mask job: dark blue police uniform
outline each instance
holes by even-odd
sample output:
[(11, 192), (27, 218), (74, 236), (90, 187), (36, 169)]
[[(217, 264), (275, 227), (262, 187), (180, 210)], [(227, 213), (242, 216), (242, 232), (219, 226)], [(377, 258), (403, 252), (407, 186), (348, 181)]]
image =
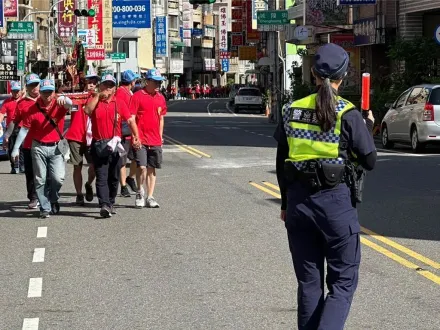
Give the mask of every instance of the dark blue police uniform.
[[(289, 148), (284, 124), (280, 123), (274, 136), (278, 142), (277, 157), (277, 175), (282, 197), (282, 210), (287, 210), (285, 225), (288, 233), (288, 240), (298, 284), (298, 330), (342, 330), (344, 326), (358, 282), (359, 267), (361, 258), (360, 243), (360, 227), (356, 208), (351, 201), (349, 187), (343, 182), (333, 188), (316, 191), (299, 181), (285, 182), (284, 163), (288, 156)], [(345, 141), (348, 152), (357, 156), (357, 161), (368, 170), (373, 169), (376, 158), (376, 151), (371, 132), (373, 123), (368, 120), (366, 125), (359, 110), (353, 109), (343, 114), (341, 126), (341, 141)], [(327, 273), (325, 279), (329, 293), (324, 297), (324, 264), (327, 260)]]

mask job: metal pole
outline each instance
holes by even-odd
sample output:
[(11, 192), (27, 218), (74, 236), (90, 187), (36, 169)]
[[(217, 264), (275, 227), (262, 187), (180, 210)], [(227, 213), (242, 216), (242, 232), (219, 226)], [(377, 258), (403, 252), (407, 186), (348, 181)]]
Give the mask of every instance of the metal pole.
[[(124, 37), (133, 32), (139, 30), (136, 28), (129, 31), (120, 37), (117, 42), (116, 52), (119, 53), (119, 43)], [(120, 64), (118, 61), (117, 66), (117, 83), (120, 83), (121, 75), (120, 68)]]
[[(50, 8), (50, 12), (48, 20), (49, 26), (48, 37), (49, 35), (48, 45), (49, 55), (48, 53), (49, 71), (48, 78), (50, 79), (52, 75), (51, 68), (52, 70), (52, 43), (51, 36), (52, 18), (52, 14), (53, 8), (63, 1), (65, 0), (60, 0), (53, 4), (52, 4)], [(50, 0), (50, 3), (53, 3), (53, 0)]]

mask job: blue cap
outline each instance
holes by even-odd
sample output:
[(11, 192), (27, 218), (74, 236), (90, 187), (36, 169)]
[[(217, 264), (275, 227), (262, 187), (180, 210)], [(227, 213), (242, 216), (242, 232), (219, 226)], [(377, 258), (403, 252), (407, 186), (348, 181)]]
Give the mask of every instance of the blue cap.
[(109, 81), (114, 83), (115, 84), (116, 84), (116, 80), (114, 76), (112, 75), (114, 74), (104, 74), (101, 78), (101, 83), (104, 82)]
[(147, 71), (146, 78), (147, 80), (164, 81), (165, 79), (161, 74), (159, 69), (155, 68)]
[(328, 43), (320, 47), (317, 51), (314, 57), (315, 61), (313, 68), (318, 77), (322, 79), (338, 80), (343, 78), (348, 68), (349, 61), (349, 57), (346, 51), (341, 47), (337, 45), (332, 43)]
[(131, 70), (127, 70), (123, 72), (122, 71), (121, 78), (121, 82), (130, 83), (134, 81), (135, 80), (140, 78), (140, 75), (139, 75), (135, 73)]
[(32, 84), (35, 83), (39, 83), (41, 82), (39, 76), (36, 74), (32, 73), (28, 75), (27, 75), (25, 79), (26, 81), (26, 85)]
[(21, 89), (21, 83), (18, 81), (11, 81), (10, 84), (11, 90), (14, 91), (20, 91)]
[(87, 79), (91, 79), (95, 78), (99, 80), (100, 78), (100, 77), (93, 68), (90, 67), (85, 77)]
[(55, 91), (55, 85), (53, 80), (49, 79), (43, 79), (41, 82), (41, 84), (40, 91), (44, 92), (45, 91)]

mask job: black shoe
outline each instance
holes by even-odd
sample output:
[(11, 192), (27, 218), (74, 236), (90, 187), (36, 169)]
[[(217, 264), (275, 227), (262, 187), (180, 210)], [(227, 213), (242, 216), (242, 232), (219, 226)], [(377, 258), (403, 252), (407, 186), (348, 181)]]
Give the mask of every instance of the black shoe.
[(84, 206), (85, 204), (84, 200), (84, 196), (82, 195), (77, 195), (76, 198), (75, 204), (78, 206)]
[(111, 208), (105, 205), (106, 206), (102, 206), (100, 212), (101, 217), (106, 218), (110, 218), (112, 216), (111, 209)]
[(59, 214), (60, 210), (60, 206), (58, 202), (54, 202), (56, 203), (51, 203), (51, 210), (50, 214), (55, 215)]
[(135, 179), (131, 178), (132, 177), (127, 177), (126, 179), (126, 183), (130, 188), (133, 192), (137, 192), (137, 187)]
[(43, 212), (40, 212), (39, 218), (41, 219), (45, 219), (50, 217), (50, 212), (46, 211), (41, 211)]
[(117, 214), (116, 209), (114, 206), (111, 206), (110, 211), (111, 209), (111, 214)]
[(12, 168), (10, 172), (10, 174), (18, 174), (15, 169), (16, 168)]
[(126, 197), (131, 197), (131, 195), (129, 191), (127, 186), (121, 186), (121, 196)]
[(85, 197), (86, 201), (91, 202), (93, 199), (93, 190), (92, 185), (87, 182), (85, 185), (85, 190), (86, 192)]

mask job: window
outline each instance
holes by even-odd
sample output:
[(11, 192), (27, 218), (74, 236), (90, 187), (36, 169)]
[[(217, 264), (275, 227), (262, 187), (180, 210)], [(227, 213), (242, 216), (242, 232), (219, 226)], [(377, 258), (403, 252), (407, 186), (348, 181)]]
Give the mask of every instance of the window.
[(177, 16), (173, 16), (169, 15), (168, 18), (168, 20), (169, 28), (172, 29), (178, 30), (179, 29), (178, 22), (178, 18)]
[(135, 40), (121, 39), (119, 42), (119, 47), (117, 51), (117, 45), (118, 39), (114, 39), (113, 42), (113, 52), (125, 53), (127, 58), (137, 58), (137, 41)]
[(261, 96), (261, 94), (259, 90), (255, 89), (240, 89), (237, 95), (244, 96)]
[(435, 105), (440, 105), (440, 88), (436, 87), (438, 88), (433, 88), (429, 97), (429, 103)]
[(399, 108), (403, 106), (404, 106), (406, 99), (410, 92), (410, 90), (408, 90), (401, 94), (401, 95), (396, 102), (394, 108)]
[(429, 90), (422, 87), (415, 87), (412, 91), (408, 98), (408, 100), (406, 104), (409, 105), (424, 104), (426, 101), (427, 97), (429, 93)]

